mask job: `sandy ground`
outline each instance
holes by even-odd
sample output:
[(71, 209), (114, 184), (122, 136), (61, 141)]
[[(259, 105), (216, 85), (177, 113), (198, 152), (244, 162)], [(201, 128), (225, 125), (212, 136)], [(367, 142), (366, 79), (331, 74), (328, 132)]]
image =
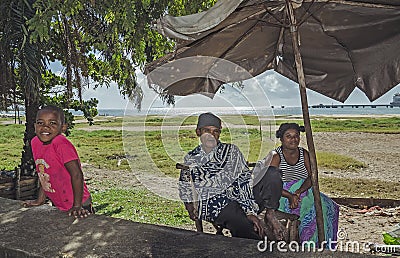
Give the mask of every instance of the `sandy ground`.
[[(364, 178), (384, 180), (389, 184), (392, 182), (400, 182), (400, 173), (397, 172), (400, 165), (400, 143), (398, 134), (349, 133), (344, 133), (337, 132), (333, 133), (314, 133), (314, 140), (317, 151), (326, 151), (341, 154), (352, 157), (367, 164), (368, 167), (356, 172), (346, 171), (337, 171), (320, 169), (319, 173), (321, 177), (328, 176), (332, 177), (349, 178)], [(400, 209), (384, 210), (386, 212), (368, 212), (360, 213), (361, 209), (356, 209), (344, 206), (341, 206), (339, 227), (342, 233), (346, 236), (344, 241), (358, 241), (360, 245), (370, 242), (383, 244), (382, 237), (382, 232), (390, 231), (398, 223), (400, 223)], [(107, 171), (89, 166), (85, 166), (86, 177), (98, 180), (107, 180), (110, 185), (123, 185), (130, 186), (139, 184), (139, 182), (124, 172), (114, 171)], [(207, 231), (214, 231), (210, 225), (205, 226)], [(302, 146), (306, 146), (304, 136)], [(193, 225), (190, 229), (196, 230)]]
[[(385, 181), (389, 184), (392, 182), (400, 182), (400, 175), (398, 172), (400, 165), (400, 142), (398, 134), (385, 134), (363, 133), (342, 133), (336, 132), (334, 133), (314, 133), (314, 140), (317, 151), (326, 151), (341, 154), (352, 157), (367, 164), (367, 167), (355, 172), (349, 171), (329, 171), (322, 169), (319, 170), (320, 177), (329, 176), (344, 178), (358, 178), (377, 179)], [(383, 244), (382, 233), (392, 230), (395, 225), (400, 222), (400, 209), (384, 209), (380, 211), (372, 210), (368, 212), (344, 206), (341, 206), (339, 228), (346, 233), (347, 239), (363, 243), (370, 242)], [(400, 199), (400, 195), (395, 199)]]
[[(331, 133), (314, 133), (313, 136), (317, 152), (318, 151), (324, 151), (336, 153), (355, 158), (357, 160), (364, 162), (368, 167), (358, 171), (353, 172), (349, 171), (340, 171), (340, 175), (332, 171), (334, 176), (357, 178), (377, 179), (390, 182), (400, 182), (400, 174), (396, 172), (400, 166), (400, 134), (383, 134), (365, 133), (349, 132), (345, 133), (333, 132)], [(303, 138), (303, 146), (306, 146), (304, 136)]]

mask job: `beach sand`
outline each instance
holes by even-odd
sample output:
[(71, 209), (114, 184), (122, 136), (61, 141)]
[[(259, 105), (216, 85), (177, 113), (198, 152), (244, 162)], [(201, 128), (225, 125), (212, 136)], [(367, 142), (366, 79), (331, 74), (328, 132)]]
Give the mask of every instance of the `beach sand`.
[[(357, 171), (336, 171), (319, 168), (319, 177), (337, 177), (346, 180), (346, 178), (375, 179), (387, 182), (387, 184), (394, 182), (400, 182), (400, 173), (398, 173), (400, 165), (400, 143), (398, 134), (378, 134), (374, 133), (342, 132), (334, 132), (330, 133), (313, 133), (316, 149), (316, 151), (326, 151), (340, 154), (354, 158), (367, 164), (367, 167)], [(394, 216), (389, 215), (390, 212), (385, 213), (379, 212), (363, 212), (359, 209), (341, 206), (339, 227), (346, 232), (347, 236), (350, 241), (368, 242), (379, 243), (383, 244), (382, 233), (392, 230), (395, 225), (400, 222), (400, 209), (397, 209)], [(358, 197), (362, 196), (362, 192), (354, 194)], [(303, 139), (303, 146), (306, 146), (305, 139)], [(336, 195), (340, 196), (340, 192)]]
[[(400, 166), (400, 139), (398, 134), (394, 134), (351, 132), (323, 132), (319, 133), (313, 133), (313, 137), (315, 145), (316, 151), (325, 151), (344, 155), (365, 163), (368, 166), (360, 171), (340, 171), (340, 173), (333, 171), (329, 171), (321, 169), (322, 175), (330, 174), (332, 176), (351, 178), (378, 179), (383, 181), (392, 182), (400, 182), (400, 173), (397, 173)], [(302, 137), (302, 145), (307, 147), (305, 137)]]

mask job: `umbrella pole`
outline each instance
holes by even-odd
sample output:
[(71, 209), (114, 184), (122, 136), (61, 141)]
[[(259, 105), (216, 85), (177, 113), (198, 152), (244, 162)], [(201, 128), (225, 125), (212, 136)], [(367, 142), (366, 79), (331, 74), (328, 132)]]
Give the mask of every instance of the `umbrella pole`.
[(287, 8), (290, 20), (290, 27), (292, 38), (293, 48), (300, 91), (304, 124), (305, 128), (308, 148), (310, 156), (311, 174), (312, 187), (314, 198), (314, 203), (316, 211), (316, 218), (318, 234), (318, 241), (320, 245), (325, 240), (323, 216), (321, 200), (319, 187), (318, 180), (318, 172), (317, 163), (313, 138), (309, 114), (305, 79), (303, 67), (298, 42), (298, 28), (296, 24), (296, 20), (294, 14), (293, 7), (290, 0), (286, 0)]

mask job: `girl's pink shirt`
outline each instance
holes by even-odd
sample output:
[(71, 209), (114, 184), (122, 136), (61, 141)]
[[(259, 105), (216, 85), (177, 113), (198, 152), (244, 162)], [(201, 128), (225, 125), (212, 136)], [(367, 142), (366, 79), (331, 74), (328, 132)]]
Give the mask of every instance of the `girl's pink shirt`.
[[(70, 174), (64, 165), (66, 163), (73, 160), (78, 160), (79, 164), (80, 164), (78, 153), (72, 143), (63, 135), (58, 135), (52, 140), (50, 144), (44, 145), (36, 135), (32, 140), (31, 144), (37, 172), (43, 189), (46, 195), (59, 210), (67, 211), (73, 207), (74, 197)], [(84, 181), (83, 183), (84, 189), (83, 193), (82, 204), (91, 196)]]

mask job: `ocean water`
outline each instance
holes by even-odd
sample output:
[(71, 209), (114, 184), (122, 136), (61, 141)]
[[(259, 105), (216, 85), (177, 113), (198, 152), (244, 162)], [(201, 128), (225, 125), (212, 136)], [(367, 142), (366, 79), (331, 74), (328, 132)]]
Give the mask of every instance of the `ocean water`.
[[(257, 109), (250, 107), (239, 107), (235, 108), (229, 107), (210, 107), (188, 108), (153, 108), (139, 111), (137, 110), (111, 109), (99, 109), (99, 116), (117, 116), (121, 117), (125, 115), (137, 116), (154, 115), (159, 115), (163, 116), (166, 115), (170, 116), (187, 115), (194, 115), (205, 112), (212, 112), (218, 115), (231, 115), (235, 114), (254, 115), (293, 116), (302, 116), (302, 111), (301, 107), (285, 107), (263, 108)], [(400, 107), (376, 107), (366, 106), (352, 107), (348, 106), (342, 107), (339, 106), (334, 108), (317, 108), (309, 107), (309, 114), (312, 115), (400, 115)]]
[[(218, 115), (249, 115), (272, 116), (302, 116), (302, 111), (301, 107), (273, 107), (275, 108), (267, 107), (262, 108), (242, 107), (210, 107), (188, 108), (160, 107), (156, 108), (146, 109), (139, 111), (135, 109), (130, 110), (120, 109), (99, 109), (98, 112), (100, 116), (113, 116), (122, 117), (125, 115), (136, 116), (157, 115), (164, 116), (197, 115), (204, 112), (212, 112)], [(344, 106), (345, 107), (338, 106), (334, 108), (331, 107), (327, 108), (321, 108), (309, 107), (309, 113), (311, 116), (316, 115), (393, 115), (400, 115), (400, 107), (381, 106), (375, 107), (358, 105), (358, 107)], [(14, 117), (14, 112), (2, 112), (0, 115), (5, 116)], [(83, 115), (81, 112), (71, 111), (75, 115)], [(19, 115), (23, 116), (25, 112), (21, 111)]]

